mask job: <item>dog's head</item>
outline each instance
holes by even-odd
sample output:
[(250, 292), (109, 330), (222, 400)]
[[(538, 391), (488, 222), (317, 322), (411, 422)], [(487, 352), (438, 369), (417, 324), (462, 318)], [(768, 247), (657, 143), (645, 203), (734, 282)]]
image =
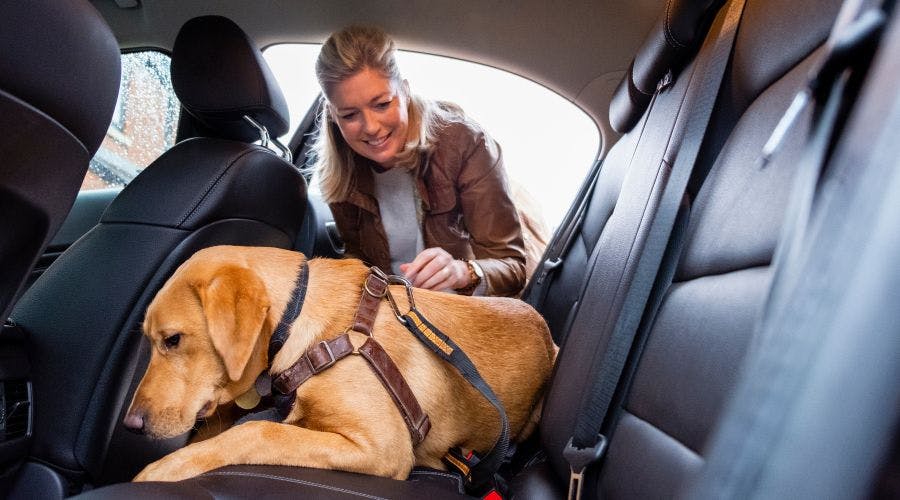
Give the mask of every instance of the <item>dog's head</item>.
[(198, 418), (210, 416), (218, 404), (230, 401), (250, 388), (258, 374), (265, 368), (266, 360), (265, 352), (268, 335), (261, 335), (266, 328), (271, 333), (271, 322), (267, 320), (269, 301), (264, 284), (252, 269), (230, 262), (217, 262), (195, 256), (183, 264), (163, 287), (148, 307), (143, 328), (151, 347), (151, 357), (148, 368), (135, 394), (124, 421), (126, 428), (160, 438), (172, 437), (190, 430)]

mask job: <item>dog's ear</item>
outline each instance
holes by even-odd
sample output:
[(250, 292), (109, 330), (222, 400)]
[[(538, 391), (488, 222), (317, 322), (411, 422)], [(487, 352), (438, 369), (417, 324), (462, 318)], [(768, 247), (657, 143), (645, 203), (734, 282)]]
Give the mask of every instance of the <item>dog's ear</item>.
[(269, 306), (268, 298), (264, 285), (258, 276), (248, 268), (228, 264), (219, 268), (208, 283), (196, 287), (203, 307), (212, 344), (224, 362), (229, 378), (234, 381), (239, 380), (250, 359), (262, 329)]

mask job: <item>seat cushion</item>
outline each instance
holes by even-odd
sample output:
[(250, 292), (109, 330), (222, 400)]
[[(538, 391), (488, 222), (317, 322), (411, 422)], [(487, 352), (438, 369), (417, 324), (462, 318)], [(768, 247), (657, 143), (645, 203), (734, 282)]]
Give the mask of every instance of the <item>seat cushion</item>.
[(407, 482), (353, 473), (296, 467), (274, 466), (231, 466), (212, 471), (192, 479), (176, 482), (123, 483), (87, 492), (75, 498), (82, 500), (115, 499), (124, 498), (139, 499), (148, 498), (198, 499), (247, 498), (257, 497), (263, 492), (266, 499), (295, 498), (370, 499), (426, 499), (433, 500), (470, 498), (460, 492), (459, 477), (439, 471), (414, 471)]

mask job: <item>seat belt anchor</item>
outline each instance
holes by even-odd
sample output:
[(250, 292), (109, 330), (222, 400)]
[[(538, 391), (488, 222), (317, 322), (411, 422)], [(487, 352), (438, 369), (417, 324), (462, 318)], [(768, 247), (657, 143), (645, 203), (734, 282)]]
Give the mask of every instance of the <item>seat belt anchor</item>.
[(582, 492), (583, 480), (583, 476), (587, 467), (601, 458), (605, 452), (607, 447), (608, 440), (603, 434), (599, 434), (597, 442), (593, 446), (584, 448), (576, 448), (571, 437), (563, 451), (563, 456), (570, 465), (570, 479), (567, 499), (571, 500), (580, 500)]

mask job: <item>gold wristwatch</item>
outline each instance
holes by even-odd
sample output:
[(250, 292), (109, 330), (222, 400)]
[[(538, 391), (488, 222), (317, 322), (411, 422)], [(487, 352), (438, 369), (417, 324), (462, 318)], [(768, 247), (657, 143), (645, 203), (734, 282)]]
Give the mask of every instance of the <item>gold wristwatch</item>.
[(469, 276), (469, 283), (467, 286), (454, 290), (461, 295), (471, 295), (484, 278), (484, 272), (475, 260), (465, 260), (468, 268)]

